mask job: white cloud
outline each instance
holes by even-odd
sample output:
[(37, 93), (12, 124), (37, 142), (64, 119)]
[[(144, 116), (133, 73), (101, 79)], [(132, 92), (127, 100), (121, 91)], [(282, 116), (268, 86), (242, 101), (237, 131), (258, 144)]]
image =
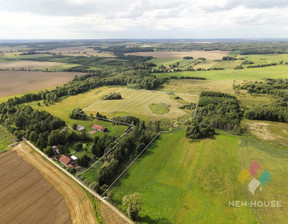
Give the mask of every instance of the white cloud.
[[(271, 1), (265, 0), (256, 0), (252, 1), (244, 0), (219, 0), (215, 1), (191, 0), (107, 0), (43, 0), (39, 1), (31, 0), (0, 0), (0, 39), (11, 38), (102, 38), (209, 38), (252, 37), (286, 37), (288, 33), (286, 28), (288, 21), (287, 11), (288, 1), (278, 0)], [(271, 33), (262, 31), (266, 29), (271, 29)]]

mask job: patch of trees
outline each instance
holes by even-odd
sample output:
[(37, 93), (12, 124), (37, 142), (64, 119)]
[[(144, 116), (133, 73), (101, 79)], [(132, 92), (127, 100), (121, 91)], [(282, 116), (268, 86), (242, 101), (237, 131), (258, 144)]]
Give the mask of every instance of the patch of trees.
[(247, 68), (255, 68), (264, 67), (275, 66), (279, 64), (277, 63), (268, 63), (270, 64), (265, 64), (251, 65), (247, 66)]
[[(126, 167), (141, 151), (145, 149), (146, 145), (152, 140), (156, 133), (152, 131), (146, 129), (145, 123), (146, 122), (142, 121), (136, 125), (128, 135), (121, 139), (120, 138), (119, 144), (115, 146), (114, 150), (102, 158), (103, 165), (101, 167), (97, 175), (96, 180), (99, 184), (101, 193), (105, 190), (105, 186), (109, 185)], [(98, 149), (95, 149), (95, 152), (98, 153)], [(102, 151), (97, 155), (101, 156)]]
[(134, 125), (138, 125), (140, 121), (137, 117), (131, 116), (117, 116), (110, 119), (115, 122), (113, 123), (117, 125), (117, 123), (124, 123)]
[(280, 79), (266, 79), (265, 82), (248, 82), (241, 85), (236, 85), (232, 87), (235, 89), (242, 89), (247, 90), (248, 93), (252, 94), (256, 93), (257, 94), (267, 94), (279, 97), (277, 101), (269, 105), (258, 105), (251, 107), (245, 111), (245, 118), (253, 120), (266, 120), (271, 121), (288, 122), (288, 91), (287, 93), (288, 85), (288, 79), (284, 79), (278, 78)]
[(117, 92), (118, 93), (115, 93), (109, 94), (103, 97), (103, 100), (117, 100), (122, 99), (122, 98), (121, 94)]
[(87, 120), (88, 118), (88, 117), (83, 111), (81, 108), (75, 108), (77, 109), (73, 109), (73, 111), (69, 113), (69, 117), (72, 119), (83, 120)]
[(24, 137), (30, 140), (40, 148), (43, 150), (45, 148), (49, 145), (65, 144), (67, 142), (62, 142), (67, 139), (64, 134), (55, 130), (65, 125), (65, 122), (60, 119), (53, 116), (49, 113), (45, 111), (39, 111), (35, 110), (31, 107), (26, 105), (16, 106), (10, 105), (12, 106), (7, 105), (0, 108), (0, 123), (2, 124), (12, 133), (19, 139)]
[(184, 76), (179, 76), (181, 77), (175, 76), (170, 76), (170, 79), (190, 79), (203, 80), (207, 80), (207, 78), (202, 77), (198, 77)]
[(191, 103), (189, 104), (183, 105), (178, 108), (182, 109), (186, 109), (193, 110), (196, 108), (196, 104), (195, 103)]
[(184, 57), (182, 58), (184, 59), (195, 59), (191, 56), (186, 56)]
[[(237, 134), (241, 132), (240, 122), (243, 116), (243, 112), (240, 107), (238, 101), (236, 97), (228, 94), (217, 92), (207, 91), (201, 92), (200, 98), (198, 104), (198, 108), (197, 115), (190, 128), (191, 129), (187, 129), (187, 137), (192, 138), (200, 138), (207, 137), (213, 135), (213, 129), (218, 129), (227, 131), (231, 131)], [(196, 134), (195, 130), (199, 130), (199, 135)]]
[(230, 61), (237, 60), (237, 58), (232, 56), (223, 56), (222, 59), (224, 61)]
[(139, 213), (142, 209), (141, 202), (141, 195), (139, 193), (135, 193), (131, 195), (125, 195), (122, 200), (122, 204), (127, 206), (127, 213), (130, 218), (135, 221), (137, 221), (139, 217)]
[(194, 119), (191, 123), (189, 127), (187, 128), (186, 132), (186, 136), (187, 138), (196, 139), (200, 139), (213, 136), (215, 133), (215, 129), (210, 126), (212, 125), (208, 123), (204, 120), (203, 122), (199, 117), (198, 119)]

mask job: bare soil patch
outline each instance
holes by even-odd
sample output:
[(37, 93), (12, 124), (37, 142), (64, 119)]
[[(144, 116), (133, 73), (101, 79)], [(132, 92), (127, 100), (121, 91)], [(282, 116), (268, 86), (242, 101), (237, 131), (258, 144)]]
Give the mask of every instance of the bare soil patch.
[(64, 84), (72, 80), (75, 75), (82, 75), (81, 73), (65, 72), (40, 72), (26, 71), (28, 72), (20, 71), (0, 71), (0, 98), (2, 97), (14, 95), (42, 89), (46, 88), (50, 88), (55, 86)]
[(181, 59), (186, 56), (189, 56), (195, 58), (204, 58), (209, 59), (218, 60), (222, 59), (223, 56), (227, 56), (229, 53), (229, 51), (200, 51), (180, 52), (168, 52), (162, 51), (164, 52), (139, 52), (127, 53), (124, 55), (130, 55), (147, 56), (151, 56), (155, 58), (181, 58)]
[(65, 63), (51, 62), (44, 62), (20, 60), (19, 61), (15, 61), (1, 62), (0, 65), (0, 69), (8, 69), (10, 70), (14, 68), (16, 70), (22, 69), (33, 70), (37, 69), (46, 68), (57, 66), (60, 66), (64, 64)]
[[(21, 144), (14, 148), (20, 156), (26, 161), (32, 165), (39, 170), (42, 175), (47, 179), (64, 198), (71, 215), (72, 223), (85, 223), (93, 224), (97, 223), (97, 222), (93, 213), (93, 209), (89, 199), (85, 192), (71, 179), (67, 176), (61, 171), (57, 168), (43, 159), (40, 155), (25, 144)], [(27, 223), (33, 223), (32, 221)], [(65, 223), (64, 221), (60, 223)]]
[(64, 199), (61, 194), (57, 191), (51, 183), (45, 179), (37, 169), (25, 161), (14, 151), (10, 151), (0, 155), (0, 168), (1, 172), (0, 177), (0, 200), (1, 204), (0, 215), (1, 224), (16, 223), (57, 223), (61, 224), (66, 223), (72, 223), (69, 211), (67, 207)]

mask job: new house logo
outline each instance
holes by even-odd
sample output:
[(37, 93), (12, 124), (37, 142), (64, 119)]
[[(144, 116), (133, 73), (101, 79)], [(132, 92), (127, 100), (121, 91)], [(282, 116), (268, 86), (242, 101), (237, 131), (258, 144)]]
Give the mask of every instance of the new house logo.
[(249, 168), (249, 171), (243, 168), (238, 177), (239, 182), (243, 185), (247, 183), (248, 183), (248, 188), (250, 192), (254, 195), (257, 188), (259, 187), (260, 192), (262, 189), (262, 185), (264, 188), (269, 180), (272, 184), (271, 174), (266, 170), (261, 168), (261, 165), (255, 160), (251, 165)]

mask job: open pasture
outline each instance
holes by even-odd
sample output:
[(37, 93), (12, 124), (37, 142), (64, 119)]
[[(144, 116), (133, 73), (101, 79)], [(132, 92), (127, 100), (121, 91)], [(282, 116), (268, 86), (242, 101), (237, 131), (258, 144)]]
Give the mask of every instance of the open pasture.
[(49, 88), (63, 84), (64, 84), (73, 79), (75, 75), (81, 75), (81, 73), (63, 72), (44, 72), (22, 71), (0, 71), (0, 97), (10, 96), (14, 95), (42, 89)]
[[(182, 104), (176, 101), (171, 99), (169, 94), (162, 92), (142, 90), (125, 89), (121, 89), (119, 92), (122, 96), (123, 99), (119, 100), (104, 100), (99, 102), (94, 105), (89, 106), (86, 110), (87, 114), (98, 112), (106, 114), (110, 117), (113, 116), (134, 115), (137, 117), (145, 119), (158, 118), (163, 118), (176, 119), (184, 116), (188, 114), (179, 108)], [(170, 105), (168, 113), (163, 114), (158, 114), (153, 112), (150, 107), (152, 103), (159, 104), (163, 103)], [(191, 96), (189, 102), (195, 102), (198, 98)]]
[(135, 163), (113, 188), (113, 198), (116, 202), (121, 204), (121, 200), (124, 195), (131, 194), (137, 192), (142, 195), (143, 207), (140, 222), (143, 223), (230, 223), (258, 223), (256, 217), (253, 213), (252, 209), (248, 207), (234, 208), (228, 206), (228, 200), (245, 200), (245, 195), (242, 190), (242, 186), (237, 179), (240, 170), (238, 158), (238, 138), (233, 136), (218, 136), (214, 139), (207, 139), (202, 141), (192, 142), (185, 138), (185, 133), (184, 129), (179, 129), (167, 134), (161, 134), (158, 140), (154, 142), (140, 158)]
[(240, 69), (238, 70), (223, 70), (201, 71), (188, 71), (180, 72), (158, 73), (154, 73), (159, 77), (163, 77), (161, 78), (174, 76), (179, 77), (183, 76), (186, 77), (201, 77), (206, 78), (209, 80), (262, 80), (268, 78), (284, 78), (288, 79), (288, 66), (286, 65), (280, 65), (276, 66), (273, 66), (261, 68)]
[(189, 56), (197, 59), (198, 58), (203, 58), (216, 60), (220, 60), (224, 57), (222, 56), (227, 56), (229, 53), (229, 51), (185, 51), (179, 52), (181, 51), (157, 51), (155, 52), (141, 52), (125, 53), (125, 55), (129, 55), (146, 56), (151, 56), (155, 58), (181, 58), (181, 59), (186, 56)]
[(1, 204), (0, 215), (1, 223), (54, 223), (72, 223), (69, 210), (68, 209), (64, 199), (61, 195), (48, 180), (43, 177), (37, 169), (24, 160), (14, 151), (10, 151), (0, 155), (0, 165), (1, 175), (0, 180), (1, 184), (0, 191), (0, 198)]

